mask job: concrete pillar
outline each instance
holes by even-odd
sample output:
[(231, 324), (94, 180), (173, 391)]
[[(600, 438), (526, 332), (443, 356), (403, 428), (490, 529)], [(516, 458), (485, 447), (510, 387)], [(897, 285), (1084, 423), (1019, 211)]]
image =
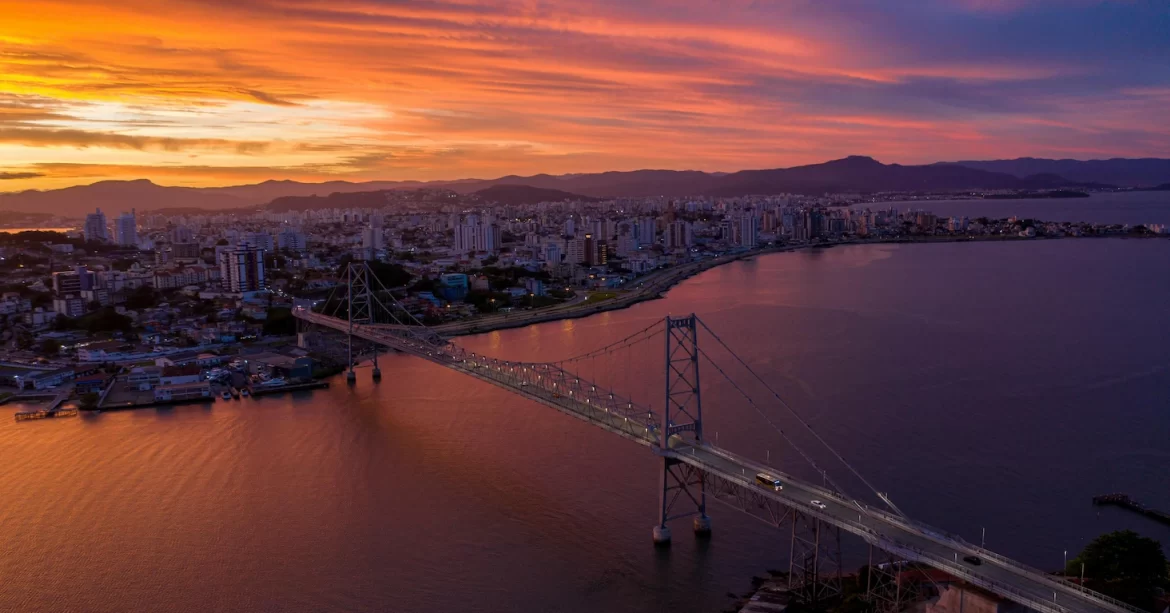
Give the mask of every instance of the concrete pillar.
[(346, 377), (347, 383), (351, 383), (351, 384), (356, 382), (356, 373), (352, 369), (346, 372)]
[(373, 380), (378, 381), (381, 379), (382, 375), (380, 368), (375, 367), (372, 371), (372, 374)]
[(671, 533), (670, 528), (664, 525), (658, 525), (654, 527), (652, 532), (654, 544), (657, 546), (669, 546), (671, 539)]
[(709, 537), (711, 534), (711, 519), (707, 516), (704, 515), (695, 517), (693, 521), (693, 529), (696, 536), (701, 537)]

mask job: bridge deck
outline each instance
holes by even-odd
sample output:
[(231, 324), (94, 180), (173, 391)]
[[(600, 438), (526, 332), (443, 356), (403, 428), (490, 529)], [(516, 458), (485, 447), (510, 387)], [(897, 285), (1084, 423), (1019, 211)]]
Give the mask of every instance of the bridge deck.
[[(606, 393), (598, 393), (590, 383), (550, 364), (513, 363), (480, 356), (466, 355), (448, 345), (439, 346), (412, 337), (401, 330), (355, 324), (352, 334), (464, 373), (583, 420), (699, 469), (707, 476), (721, 480), (724, 486), (750, 492), (755, 496), (770, 499), (859, 536), (872, 545), (911, 561), (923, 563), (1043, 613), (1087, 613), (1092, 612), (1137, 613), (1141, 610), (981, 548), (942, 531), (841, 496), (826, 489), (792, 477), (777, 469), (743, 458), (713, 445), (692, 445), (675, 436), (661, 446), (660, 429), (648, 410)], [(344, 332), (350, 332), (349, 322), (298, 309), (296, 317)], [(782, 477), (784, 489), (775, 491), (754, 481), (758, 471)], [(976, 566), (963, 560), (965, 556), (977, 556), (983, 562)], [(823, 510), (809, 504), (815, 498), (826, 506)]]

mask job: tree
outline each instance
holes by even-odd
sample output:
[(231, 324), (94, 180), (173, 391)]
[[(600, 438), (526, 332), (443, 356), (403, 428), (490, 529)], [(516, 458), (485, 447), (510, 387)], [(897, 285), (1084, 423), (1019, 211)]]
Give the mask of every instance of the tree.
[(156, 292), (150, 286), (140, 286), (127, 295), (125, 304), (126, 308), (133, 309), (137, 309), (150, 308), (156, 306), (158, 301)]
[(27, 350), (31, 348), (35, 342), (35, 337), (28, 329), (21, 327), (15, 330), (14, 335), (14, 344), (18, 350)]
[(44, 355), (51, 357), (55, 356), (60, 352), (61, 346), (60, 342), (55, 339), (47, 338), (40, 343), (40, 352)]
[(268, 309), (266, 318), (263, 324), (263, 334), (270, 336), (287, 336), (296, 334), (296, 320), (292, 315), (291, 309), (287, 308), (278, 307)]
[(113, 307), (106, 307), (77, 319), (78, 326), (90, 333), (118, 331), (129, 332), (132, 328), (132, 320), (127, 316), (117, 313)]
[(86, 410), (92, 410), (97, 408), (99, 396), (96, 392), (91, 392), (81, 395), (79, 404), (81, 409)]
[(1080, 576), (1083, 563), (1087, 586), (1141, 608), (1150, 609), (1153, 605), (1157, 589), (1170, 585), (1170, 568), (1160, 543), (1129, 530), (1122, 530), (1101, 535), (1088, 544), (1079, 556), (1069, 561), (1065, 571), (1069, 576)]

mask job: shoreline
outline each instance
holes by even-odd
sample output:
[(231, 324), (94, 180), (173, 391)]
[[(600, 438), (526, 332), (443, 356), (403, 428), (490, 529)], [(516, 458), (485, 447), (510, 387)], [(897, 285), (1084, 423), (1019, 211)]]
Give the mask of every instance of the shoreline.
[(1161, 236), (1141, 236), (1107, 235), (1103, 236), (1064, 236), (1044, 237), (994, 236), (968, 237), (933, 237), (843, 241), (839, 242), (771, 247), (746, 251), (693, 262), (661, 271), (664, 275), (662, 279), (653, 279), (650, 286), (633, 290), (606, 301), (589, 305), (581, 304), (552, 306), (546, 311), (530, 311), (521, 313), (510, 319), (507, 314), (488, 321), (453, 322), (434, 327), (435, 331), (447, 338), (485, 333), (498, 330), (518, 328), (536, 324), (581, 318), (608, 311), (622, 310), (643, 302), (660, 299), (665, 292), (682, 282), (701, 273), (723, 265), (752, 258), (757, 256), (845, 246), (895, 244), (925, 244), (971, 242), (1026, 242), (1079, 239), (1131, 238), (1141, 240), (1168, 238)]

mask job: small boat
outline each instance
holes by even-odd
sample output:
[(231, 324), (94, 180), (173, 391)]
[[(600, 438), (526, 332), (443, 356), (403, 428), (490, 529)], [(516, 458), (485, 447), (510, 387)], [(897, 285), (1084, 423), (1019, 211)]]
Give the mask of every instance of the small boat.
[(242, 388), (240, 392), (241, 396), (241, 397), (245, 397), (245, 398), (250, 396), (250, 391), (246, 388)]
[(232, 398), (230, 392), (229, 392), (225, 390), (221, 394), (221, 398), (224, 400), (231, 400)]

